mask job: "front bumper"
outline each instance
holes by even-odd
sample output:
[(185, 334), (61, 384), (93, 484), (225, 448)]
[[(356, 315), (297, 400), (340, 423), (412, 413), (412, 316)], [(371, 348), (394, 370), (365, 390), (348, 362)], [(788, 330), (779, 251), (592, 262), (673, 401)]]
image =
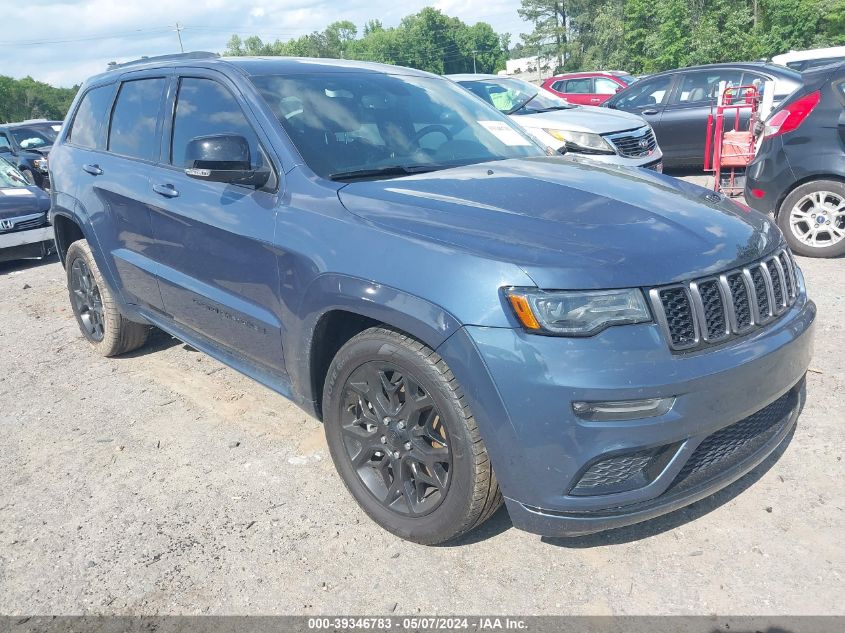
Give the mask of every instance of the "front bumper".
[(0, 234), (0, 261), (8, 261), (25, 258), (46, 256), (51, 251), (54, 238), (54, 231), (51, 224), (33, 229)]
[[(657, 325), (647, 324), (610, 328), (591, 338), (544, 337), (504, 328), (466, 327), (438, 349), (461, 382), (475, 412), (515, 527), (546, 535), (575, 536), (638, 522), (669, 512), (706, 496), (745, 474), (779, 446), (794, 424), (804, 399), (803, 378), (810, 362), (815, 305), (808, 300), (803, 290), (791, 309), (771, 325), (723, 347), (686, 354), (672, 354)], [(651, 454), (655, 457), (639, 487), (600, 494), (571, 494), (592, 466), (620, 456)], [(674, 407), (660, 416), (624, 421), (587, 421), (574, 415), (572, 401), (612, 401), (675, 397)], [(730, 435), (750, 418), (756, 429), (727, 460), (717, 460), (689, 476), (697, 448), (717, 441), (719, 431)], [(763, 430), (759, 429), (761, 416), (767, 416)]]

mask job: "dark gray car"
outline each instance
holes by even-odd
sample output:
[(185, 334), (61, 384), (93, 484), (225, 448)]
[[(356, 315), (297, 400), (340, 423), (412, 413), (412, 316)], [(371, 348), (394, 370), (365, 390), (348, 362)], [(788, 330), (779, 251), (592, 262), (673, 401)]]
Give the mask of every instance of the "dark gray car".
[[(603, 106), (637, 114), (643, 117), (653, 128), (662, 151), (664, 165), (699, 167), (703, 165), (707, 120), (712, 108), (721, 82), (735, 86), (756, 84), (773, 87), (775, 106), (801, 85), (801, 73), (780, 66), (757, 62), (697, 66), (662, 72), (640, 80), (610, 98)], [(743, 123), (747, 123), (747, 112), (743, 117)]]

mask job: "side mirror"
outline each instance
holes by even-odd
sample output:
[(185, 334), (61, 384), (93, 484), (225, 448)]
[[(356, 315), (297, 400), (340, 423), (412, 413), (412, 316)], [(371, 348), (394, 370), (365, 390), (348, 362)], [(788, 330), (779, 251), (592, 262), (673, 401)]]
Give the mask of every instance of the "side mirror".
[(624, 88), (622, 86), (618, 86), (615, 91), (615, 93), (617, 93), (621, 92)]
[(0, 153), (12, 153), (12, 150), (10, 146), (0, 146)]
[(186, 156), (189, 167), (184, 170), (187, 176), (200, 180), (250, 186), (257, 188), (263, 187), (270, 179), (270, 170), (266, 168), (254, 169), (251, 163), (249, 142), (243, 136), (221, 134), (193, 138), (187, 145)]

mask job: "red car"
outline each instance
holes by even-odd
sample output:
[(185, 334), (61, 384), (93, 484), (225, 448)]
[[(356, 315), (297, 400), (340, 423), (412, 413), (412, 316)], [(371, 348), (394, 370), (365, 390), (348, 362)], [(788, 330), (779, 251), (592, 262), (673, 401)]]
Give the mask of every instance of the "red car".
[(563, 74), (546, 79), (542, 84), (543, 88), (575, 104), (599, 106), (613, 95), (634, 82), (636, 78), (629, 74), (622, 71), (597, 71), (595, 72), (583, 72)]

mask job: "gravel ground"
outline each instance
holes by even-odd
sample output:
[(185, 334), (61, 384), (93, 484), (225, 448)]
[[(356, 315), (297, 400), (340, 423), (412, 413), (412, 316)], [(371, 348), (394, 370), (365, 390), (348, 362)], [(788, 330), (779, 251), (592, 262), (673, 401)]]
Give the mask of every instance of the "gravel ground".
[(819, 308), (816, 354), (808, 380), (808, 403), (787, 450), (715, 497), (663, 518), (601, 535), (570, 540), (546, 539), (515, 530), (503, 509), (484, 527), (451, 547), (422, 547), (399, 540), (370, 522), (348, 495), (331, 465), (320, 424), (277, 395), (161, 333), (140, 352), (111, 361), (94, 356), (82, 338), (69, 310), (61, 266), (55, 262), (0, 264), (0, 585), (0, 614), (475, 614), (845, 614), (843, 482), (845, 295), (840, 282), (844, 261), (802, 259), (800, 263)]

